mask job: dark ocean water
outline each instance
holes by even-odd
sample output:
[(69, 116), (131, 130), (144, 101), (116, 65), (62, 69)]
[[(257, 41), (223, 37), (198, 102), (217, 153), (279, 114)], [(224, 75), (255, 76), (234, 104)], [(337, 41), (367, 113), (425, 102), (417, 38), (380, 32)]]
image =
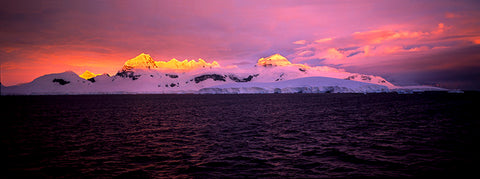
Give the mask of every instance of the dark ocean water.
[(460, 94), (418, 94), (408, 95), (386, 94), (300, 94), (240, 95), (100, 95), (78, 96), (2, 96), (1, 140), (3, 151), (2, 160), (7, 172), (1, 172), (1, 178), (17, 178), (23, 176), (34, 178), (98, 178), (110, 177), (131, 178), (192, 178), (254, 177), (277, 178), (319, 178), (371, 176), (376, 177), (478, 176), (480, 131), (479, 106), (480, 95), (476, 93)]

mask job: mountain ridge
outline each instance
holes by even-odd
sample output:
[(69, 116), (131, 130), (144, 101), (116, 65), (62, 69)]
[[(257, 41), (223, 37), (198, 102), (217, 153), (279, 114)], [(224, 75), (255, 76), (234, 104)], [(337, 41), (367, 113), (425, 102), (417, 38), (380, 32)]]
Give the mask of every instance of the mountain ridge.
[(7, 87), (2, 86), (1, 95), (24, 95), (47, 94), (112, 94), (135, 93), (229, 93), (297, 93), (301, 92), (308, 93), (323, 93), (327, 92), (340, 93), (349, 92), (368, 93), (389, 92), (398, 88), (381, 77), (355, 73), (350, 73), (339, 69), (322, 66), (311, 67), (307, 65), (293, 64), (279, 54), (259, 59), (255, 67), (248, 69), (229, 68), (220, 66), (217, 62), (208, 63), (201, 59), (194, 61), (185, 60), (181, 62), (175, 59), (168, 61), (154, 61), (150, 55), (142, 53), (136, 57), (126, 61), (114, 77), (106, 74), (101, 75), (92, 73), (88, 70), (81, 75), (77, 75), (72, 71), (44, 75), (26, 84)]
[(207, 68), (220, 67), (219, 63), (214, 60), (211, 64), (202, 59), (198, 59), (198, 61), (193, 60), (187, 61), (189, 60), (180, 61), (174, 58), (168, 61), (155, 61), (149, 54), (141, 53), (141, 54), (125, 62), (121, 70), (124, 71), (128, 71), (134, 69), (149, 69), (166, 70), (170, 70), (185, 71), (194, 70), (200, 68)]

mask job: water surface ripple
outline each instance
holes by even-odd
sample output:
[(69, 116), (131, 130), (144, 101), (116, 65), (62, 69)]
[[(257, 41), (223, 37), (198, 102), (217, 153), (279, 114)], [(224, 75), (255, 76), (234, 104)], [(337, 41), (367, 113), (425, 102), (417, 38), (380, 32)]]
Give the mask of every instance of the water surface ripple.
[(378, 177), (453, 176), (473, 174), (478, 165), (479, 122), (477, 109), (471, 107), (479, 106), (479, 94), (422, 94), (408, 95), (386, 94), (298, 94), (240, 95), (98, 95), (76, 96), (2, 96), (1, 142), (6, 150), (4, 163), (7, 169), (3, 177), (38, 177), (43, 178), (62, 177), (73, 178), (96, 177), (155, 178), (172, 177), (189, 178), (193, 177), (208, 178), (238, 177), (323, 178), (369, 176)]

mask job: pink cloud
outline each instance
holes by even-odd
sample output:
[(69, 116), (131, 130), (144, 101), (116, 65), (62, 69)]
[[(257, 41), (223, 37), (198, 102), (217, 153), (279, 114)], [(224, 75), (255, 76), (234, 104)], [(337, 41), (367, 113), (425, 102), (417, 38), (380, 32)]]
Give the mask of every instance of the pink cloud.
[[(428, 53), (433, 49), (444, 49), (450, 47), (449, 42), (462, 41), (462, 37), (457, 37), (447, 40), (445, 39), (458, 33), (452, 25), (447, 25), (444, 23), (438, 23), (428, 31), (422, 31), (403, 25), (390, 25), (379, 29), (364, 31), (359, 31), (343, 37), (333, 38), (324, 38), (314, 41), (316, 43), (307, 43), (302, 47), (296, 48), (296, 54), (295, 61), (303, 61), (313, 59), (324, 59), (323, 64), (346, 65), (360, 65), (374, 62), (378, 62), (391, 59), (391, 55), (406, 57), (410, 55), (418, 55), (418, 53)], [(470, 38), (465, 39), (474, 43), (478, 42)], [(382, 58), (372, 58), (377, 56)], [(327, 45), (323, 42), (329, 42)], [(391, 29), (395, 27), (399, 29)]]
[(334, 38), (330, 37), (328, 38), (324, 38), (313, 41), (316, 43), (322, 43), (330, 41)]
[(306, 40), (300, 40), (293, 42), (293, 44), (302, 45), (306, 44)]

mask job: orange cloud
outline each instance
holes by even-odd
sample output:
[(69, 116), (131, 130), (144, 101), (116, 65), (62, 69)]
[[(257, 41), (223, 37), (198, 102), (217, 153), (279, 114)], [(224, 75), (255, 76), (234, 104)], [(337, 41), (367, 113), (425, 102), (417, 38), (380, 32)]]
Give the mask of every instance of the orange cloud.
[(454, 13), (448, 12), (445, 13), (445, 18), (447, 18), (451, 19), (452, 18), (457, 18), (461, 16), (459, 15)]
[(20, 49), (21, 48), (9, 47), (5, 47), (1, 49), (3, 50), (1, 51), (4, 51), (6, 53), (10, 53)]
[(364, 51), (364, 56), (368, 56), (370, 53), (370, 47), (371, 46), (367, 45), (363, 47)]
[(300, 40), (293, 42), (293, 44), (302, 45), (306, 44), (306, 40)]
[(417, 47), (409, 49), (408, 51), (412, 52), (425, 51), (432, 49), (431, 48), (427, 46), (419, 46), (421, 47)]
[(382, 43), (382, 42), (396, 39), (415, 38), (420, 38), (423, 36), (429, 35), (429, 33), (427, 32), (418, 32), (400, 31), (400, 32), (389, 30), (371, 30), (373, 31), (361, 32), (356, 32), (352, 34), (353, 38), (359, 40), (365, 41), (368, 43), (373, 44), (377, 44)]
[(441, 34), (445, 31), (445, 27), (446, 28), (444, 23), (439, 23), (438, 26), (437, 30), (433, 31), (432, 34), (439, 35), (437, 34)]
[(443, 23), (439, 23), (438, 26), (439, 29), (443, 29), (444, 28), (444, 24)]
[(404, 50), (401, 46), (384, 46), (376, 49), (376, 54), (390, 54), (400, 52)]
[(352, 34), (353, 38), (359, 40), (366, 42), (364, 43), (373, 44), (379, 44), (388, 41), (400, 39), (419, 39), (431, 37), (433, 35), (437, 35), (441, 34), (450, 27), (447, 26), (443, 23), (438, 23), (437, 28), (432, 31), (428, 32), (414, 31), (403, 31), (385, 30), (381, 29), (368, 31), (364, 32), (356, 32)]
[(329, 48), (327, 51), (327, 58), (332, 59), (344, 59), (345, 57), (346, 56), (337, 50), (338, 49), (333, 48)]

